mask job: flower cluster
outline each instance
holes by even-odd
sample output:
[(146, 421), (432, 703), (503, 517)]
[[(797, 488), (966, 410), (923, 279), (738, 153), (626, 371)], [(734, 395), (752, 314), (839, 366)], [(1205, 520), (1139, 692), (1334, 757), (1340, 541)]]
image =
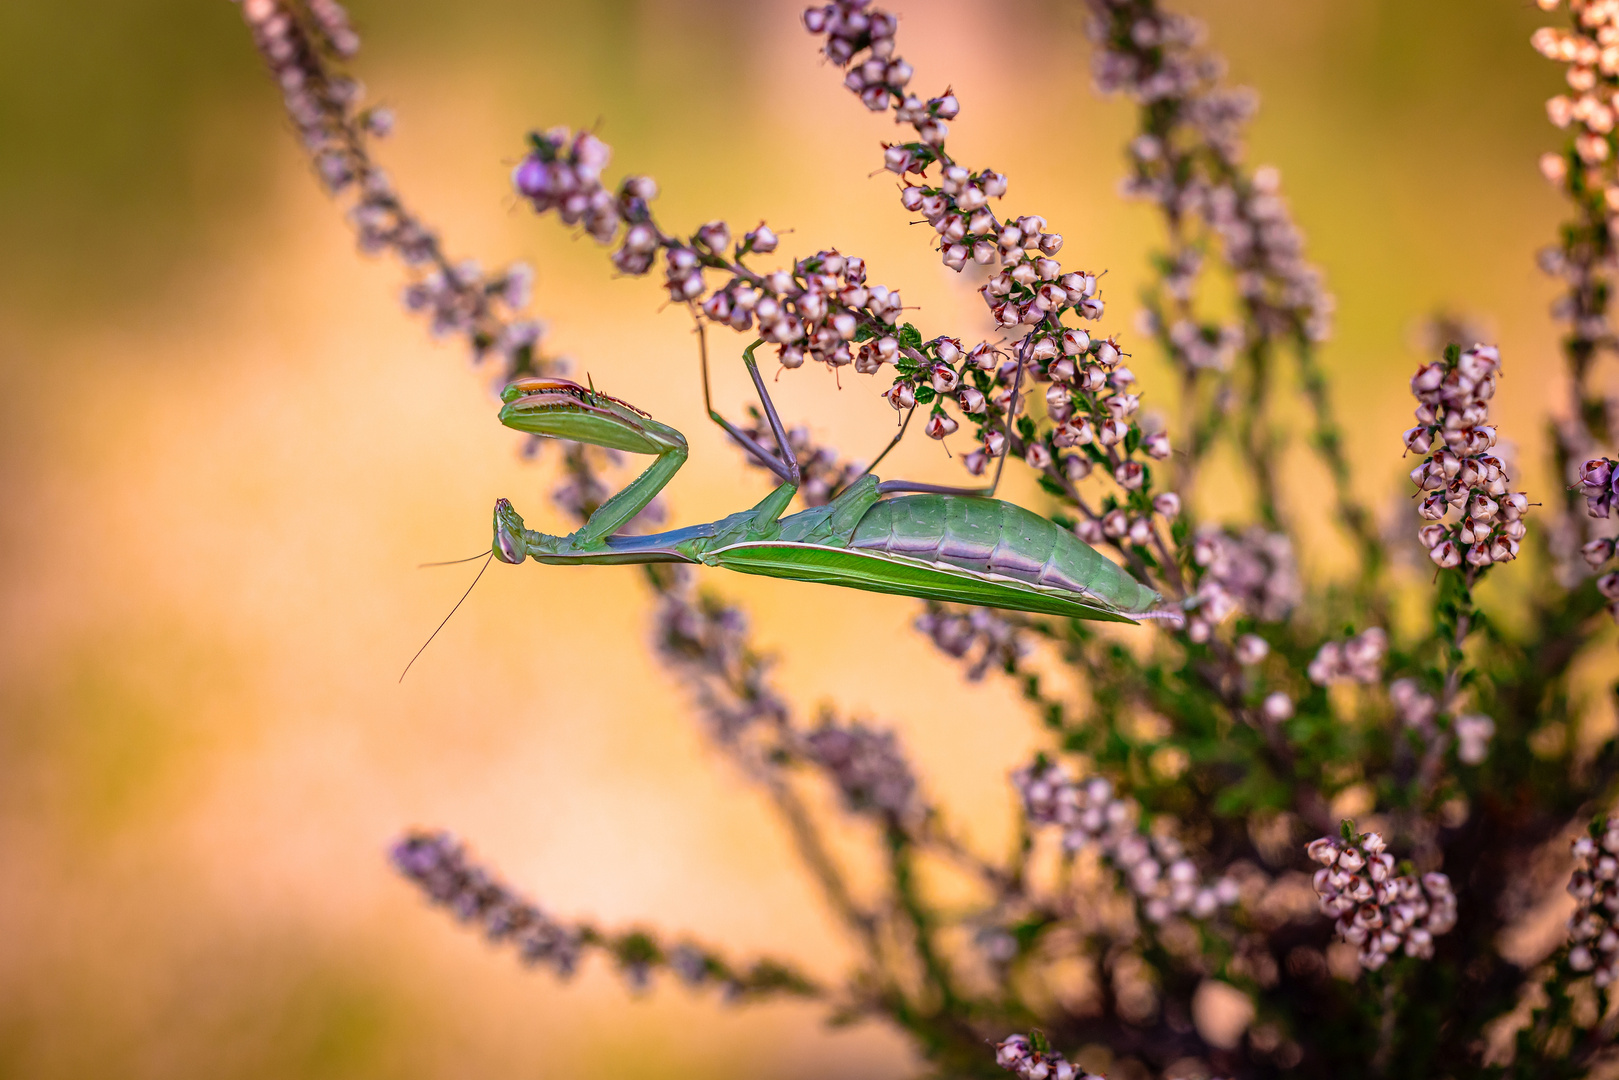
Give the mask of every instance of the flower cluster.
[[(1496, 429), (1490, 423), (1488, 400), (1494, 395), (1500, 367), (1499, 351), (1493, 346), (1477, 345), (1463, 351), (1454, 346), (1447, 348), (1444, 360), (1425, 364), (1411, 379), (1411, 389), (1419, 404), (1415, 414), (1418, 423), (1403, 436), (1408, 451), (1425, 456), (1423, 462), (1411, 471), (1411, 478), (1423, 495), (1417, 513), (1428, 522), (1417, 534), (1435, 564), (1442, 568), (1467, 567), (1469, 573), (1516, 558), (1526, 527), (1523, 518), (1529, 504), (1526, 494), (1508, 491), (1510, 480), (1503, 461), (1491, 451), (1497, 440)], [(1451, 525), (1443, 522), (1452, 509), (1458, 512), (1459, 520)]]
[(355, 202), (348, 213), (362, 251), (368, 254), (392, 253), (418, 276), (404, 292), (406, 310), (427, 313), (434, 335), (453, 334), (465, 338), (477, 360), (494, 350), (507, 361), (502, 381), (539, 369), (547, 363), (536, 351), (543, 327), (518, 315), (527, 307), (532, 273), (522, 264), (488, 276), (473, 262), (452, 263), (444, 254), (434, 233), (403, 204), (385, 173), (371, 161), (365, 140), (389, 134), (394, 122), (388, 109), (362, 107), (363, 92), (358, 81), (334, 71), (334, 62), (351, 58), (360, 46), (344, 8), (334, 0), (314, 0), (302, 5), (283, 0), (241, 0), (243, 15), (282, 92), (286, 109), (324, 185), (332, 194), (352, 194)]
[(1133, 0), (1091, 0), (1091, 36), (1098, 44), (1095, 74), (1101, 92), (1125, 94), (1142, 106), (1152, 106), (1153, 123), (1128, 145), (1132, 172), (1124, 187), (1127, 194), (1159, 203), (1173, 224), (1197, 214), (1219, 238), (1253, 323), (1250, 327), (1223, 326), (1196, 321), (1187, 302), (1198, 265), (1195, 245), (1181, 244), (1174, 253), (1174, 268), (1165, 281), (1175, 312), (1154, 305), (1152, 326), (1172, 358), (1187, 369), (1216, 367), (1253, 336), (1295, 335), (1315, 343), (1328, 336), (1333, 305), (1318, 270), (1305, 260), (1303, 238), (1280, 195), (1280, 173), (1273, 167), (1258, 168), (1250, 177), (1242, 171), (1242, 130), (1258, 107), (1251, 90), (1218, 86), (1225, 67), (1219, 59), (1201, 52), (1202, 26), (1194, 19)]
[(464, 922), (477, 922), (491, 942), (513, 941), (524, 962), (547, 964), (563, 977), (571, 975), (578, 966), (586, 937), (579, 928), (555, 920), (468, 859), (464, 848), (450, 833), (411, 832), (395, 845), (390, 855), (397, 870), (422, 888), (432, 902), (448, 909)]
[(1322, 645), (1305, 671), (1310, 681), (1323, 686), (1341, 682), (1376, 683), (1381, 678), (1383, 662), (1388, 651), (1388, 636), (1380, 627), (1372, 627), (1342, 642), (1329, 642)]
[[(1606, 457), (1587, 460), (1581, 467), (1579, 477), (1579, 489), (1585, 495), (1589, 515), (1594, 518), (1609, 518), (1614, 501), (1619, 500), (1619, 464)], [(1616, 552), (1616, 540), (1611, 537), (1596, 537), (1586, 542), (1581, 548), (1581, 556), (1592, 571), (1600, 571), (1614, 559)], [(1598, 590), (1608, 602), (1608, 612), (1619, 622), (1619, 570), (1610, 569), (1597, 577), (1596, 584)]]
[(732, 743), (760, 722), (775, 726), (785, 725), (789, 715), (788, 706), (766, 679), (767, 665), (748, 645), (746, 615), (739, 609), (706, 595), (694, 598), (683, 581), (664, 591), (657, 619), (655, 640), (658, 650), (668, 664), (684, 677), (720, 743)]
[(913, 819), (919, 811), (916, 779), (892, 732), (874, 730), (859, 722), (844, 725), (824, 716), (818, 727), (802, 737), (805, 754), (824, 770), (841, 793), (850, 809), (862, 812), (873, 812), (895, 820)]
[(1572, 852), (1578, 864), (1567, 889), (1579, 906), (1569, 922), (1571, 946), (1568, 960), (1573, 970), (1594, 972), (1593, 981), (1598, 988), (1606, 988), (1619, 981), (1619, 816), (1593, 826), (1590, 834), (1575, 839)]
[(1158, 925), (1181, 913), (1203, 920), (1239, 899), (1236, 881), (1225, 877), (1207, 885), (1182, 844), (1170, 835), (1145, 835), (1139, 826), (1139, 807), (1131, 800), (1116, 796), (1112, 783), (1099, 776), (1077, 783), (1061, 765), (1041, 759), (1013, 773), (1012, 780), (1031, 824), (1060, 826), (1064, 849), (1072, 853), (1094, 848), (1121, 875), (1139, 901), (1145, 918)]
[(1017, 626), (1000, 612), (982, 607), (952, 608), (932, 602), (914, 624), (915, 628), (928, 637), (941, 652), (961, 660), (977, 651), (977, 657), (966, 667), (965, 674), (970, 681), (978, 681), (992, 667), (1014, 667), (1027, 650), (1017, 631)]
[(717, 954), (689, 941), (666, 947), (645, 931), (608, 936), (587, 923), (567, 924), (556, 921), (483, 868), (471, 863), (462, 844), (447, 832), (412, 831), (399, 840), (390, 852), (396, 870), (422, 888), (432, 902), (451, 911), (462, 921), (478, 923), (490, 943), (514, 943), (524, 963), (549, 965), (562, 978), (573, 974), (587, 948), (608, 953), (632, 988), (645, 988), (655, 967), (666, 966), (688, 986), (721, 985), (727, 1000), (753, 999), (780, 994), (802, 997), (821, 997), (822, 989), (791, 968), (774, 960), (759, 959), (743, 970), (733, 967)]
[(1062, 1054), (1050, 1049), (1039, 1032), (1032, 1038), (1017, 1033), (996, 1045), (996, 1063), (1003, 1069), (1014, 1073), (1022, 1080), (1102, 1080), (1080, 1067), (1066, 1060)]
[[(1557, 94), (1545, 103), (1550, 120), (1561, 129), (1578, 124), (1572, 163), (1553, 154), (1542, 157), (1541, 166), (1548, 179), (1561, 184), (1571, 164), (1597, 170), (1612, 158), (1611, 136), (1617, 119), (1611, 91), (1619, 80), (1619, 9), (1609, 0), (1569, 0), (1576, 26), (1570, 30), (1546, 27), (1535, 32), (1530, 43), (1546, 58), (1568, 65), (1566, 80), (1573, 95)], [(1610, 183), (1594, 185), (1612, 203), (1619, 203), (1619, 187), (1613, 186), (1608, 172), (1596, 174)], [(1549, 10), (1557, 5), (1542, 1), (1541, 8)]]
[[(871, 370), (884, 361), (894, 361), (899, 376), (887, 397), (897, 410), (932, 404), (927, 434), (942, 439), (961, 427), (942, 407), (950, 399), (974, 427), (978, 446), (962, 458), (969, 471), (981, 475), (991, 461), (1010, 451), (1022, 457), (1084, 511), (1079, 534), (1088, 542), (1145, 545), (1152, 541), (1152, 514), (1178, 516), (1181, 506), (1173, 494), (1154, 502), (1148, 462), (1170, 456), (1168, 435), (1144, 431), (1135, 418), (1141, 402), (1117, 341), (1063, 322), (1070, 312), (1082, 322), (1100, 319), (1105, 311), (1096, 273), (1065, 269), (1056, 258), (1064, 243), (1040, 215), (1000, 216), (989, 205), (1006, 194), (1007, 177), (991, 168), (972, 169), (954, 160), (944, 146), (948, 121), (959, 115), (959, 102), (950, 91), (927, 99), (908, 90), (913, 68), (894, 53), (895, 18), (863, 0), (839, 0), (805, 11), (805, 28), (824, 39), (823, 52), (846, 69), (845, 83), (873, 111), (893, 110), (897, 124), (909, 126), (915, 137), (884, 146), (884, 167), (901, 177), (900, 203), (932, 226), (943, 263), (959, 272), (970, 263), (1001, 268), (979, 290), (996, 324), (1016, 339), (1009, 345), (1010, 359), (987, 341), (967, 349), (959, 338), (941, 337), (924, 343), (916, 333), (875, 341), (859, 358)], [(1100, 465), (1124, 492), (1093, 509), (1082, 502), (1072, 486)], [(1011, 429), (1037, 385), (1045, 384), (1046, 425), (1043, 430), (1030, 419)]]
[(1341, 940), (1360, 947), (1359, 962), (1364, 969), (1376, 971), (1401, 949), (1410, 957), (1425, 959), (1433, 957), (1433, 939), (1450, 931), (1457, 921), (1457, 902), (1448, 877), (1442, 873), (1396, 875), (1396, 864), (1377, 832), (1351, 836), (1347, 827), (1345, 839), (1322, 837), (1307, 846), (1308, 856), (1323, 867), (1314, 874), (1313, 883), (1323, 914), (1336, 919), (1335, 930)]
[[(1417, 734), (1426, 745), (1433, 746), (1442, 734), (1438, 721), (1442, 707), (1439, 699), (1422, 689), (1414, 678), (1398, 678), (1389, 683), (1389, 698), (1402, 725)], [(1463, 764), (1474, 765), (1482, 764), (1488, 757), (1490, 741), (1496, 731), (1493, 718), (1481, 713), (1463, 713), (1455, 716), (1451, 726), (1457, 743), (1457, 757)]]
[(1185, 605), (1191, 616), (1187, 630), (1193, 641), (1207, 641), (1215, 626), (1239, 610), (1262, 622), (1273, 623), (1283, 621), (1302, 596), (1302, 584), (1291, 542), (1285, 533), (1269, 531), (1254, 525), (1239, 536), (1212, 525), (1198, 530), (1192, 544), (1192, 561), (1198, 576), (1194, 597)]
[[(617, 245), (611, 260), (624, 274), (645, 275), (662, 256), (667, 294), (674, 302), (695, 305), (707, 321), (743, 332), (753, 331), (776, 346), (783, 366), (797, 367), (810, 358), (837, 368), (854, 362), (857, 340), (886, 338), (886, 360), (898, 355), (890, 333), (903, 306), (898, 292), (867, 282), (865, 261), (830, 249), (796, 262), (790, 270), (758, 271), (747, 265), (749, 255), (774, 253), (779, 241), (764, 223), (736, 238), (725, 221), (711, 221), (684, 238), (661, 230), (649, 207), (658, 190), (655, 182), (646, 176), (628, 176), (614, 194), (600, 179), (612, 150), (592, 133), (556, 128), (530, 136), (531, 152), (513, 171), (513, 187), (540, 213), (554, 212), (566, 224), (580, 226), (600, 243)], [(713, 270), (728, 277), (722, 285), (711, 290), (705, 274)]]

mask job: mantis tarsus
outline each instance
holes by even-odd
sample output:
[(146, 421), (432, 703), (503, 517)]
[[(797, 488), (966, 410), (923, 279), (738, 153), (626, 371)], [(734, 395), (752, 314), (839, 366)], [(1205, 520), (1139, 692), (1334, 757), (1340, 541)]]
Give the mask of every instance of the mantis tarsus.
[[(689, 455), (684, 435), (624, 402), (562, 378), (522, 378), (503, 390), (500, 421), (515, 430), (656, 457), (652, 465), (598, 508), (576, 533), (558, 537), (528, 529), (509, 501), (500, 498), (495, 505), (493, 555), (513, 565), (529, 558), (544, 564), (700, 563), (748, 573), (943, 601), (1085, 619), (1132, 622), (1158, 602), (1160, 596), (1060, 526), (1014, 504), (992, 498), (994, 489), (961, 489), (879, 479), (868, 472), (825, 505), (784, 516), (799, 484), (799, 467), (752, 355), (757, 341), (743, 352), (776, 446), (774, 453), (708, 407), (711, 418), (782, 481), (752, 509), (711, 522), (648, 535), (616, 535), (672, 478)], [(706, 349), (703, 364), (705, 400), (708, 396)]]

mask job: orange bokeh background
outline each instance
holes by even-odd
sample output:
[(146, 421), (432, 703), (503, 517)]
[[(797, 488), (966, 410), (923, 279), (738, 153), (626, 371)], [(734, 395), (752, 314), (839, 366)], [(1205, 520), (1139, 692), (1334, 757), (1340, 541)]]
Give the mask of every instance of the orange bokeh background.
[[(504, 494), (544, 528), (555, 461), (520, 462), (517, 439), (495, 423), (490, 379), (400, 311), (398, 269), (357, 257), (340, 213), (313, 182), (233, 5), (222, 0), (25, 0), (0, 7), (0, 629), (0, 1076), (892, 1076), (914, 1067), (904, 1042), (876, 1025), (826, 1031), (811, 1006), (735, 1008), (670, 985), (636, 996), (598, 963), (562, 986), (433, 913), (385, 864), (388, 840), (409, 824), (447, 826), (555, 913), (694, 933), (740, 955), (768, 949), (834, 978), (850, 956), (763, 802), (710, 745), (680, 689), (649, 652), (650, 605), (634, 569), (494, 568), (401, 686), (397, 672), (463, 589), (473, 568), (414, 569), (486, 545), (490, 504)], [(505, 180), (530, 127), (598, 124), (621, 171), (654, 174), (666, 224), (771, 221), (793, 253), (833, 246), (868, 258), (872, 280), (901, 288), (925, 334), (986, 332), (974, 282), (943, 269), (875, 169), (890, 123), (861, 109), (815, 52), (791, 2), (353, 0), (369, 92), (401, 116), (383, 161), (455, 255), (532, 261), (551, 343), (597, 383), (688, 433), (693, 459), (666, 495), (676, 525), (751, 504), (766, 488), (703, 418), (688, 323), (651, 280), (615, 279), (601, 249), (516, 205)], [(1363, 488), (1379, 505), (1394, 502), (1420, 320), (1440, 309), (1472, 315), (1498, 338), (1508, 367), (1498, 422), (1542, 491), (1543, 415), (1562, 398), (1548, 283), (1532, 265), (1561, 211), (1533, 162), (1559, 141), (1541, 110), (1558, 77), (1526, 44), (1541, 16), (1517, 0), (1299, 4), (1294, 0), (1202, 0), (1214, 45), (1264, 98), (1250, 157), (1273, 163), (1339, 303), (1338, 334), (1325, 353)], [(1107, 271), (1108, 328), (1133, 337), (1135, 298), (1159, 234), (1151, 212), (1116, 197), (1131, 107), (1093, 94), (1078, 2), (931, 0), (902, 6), (900, 45), (924, 89), (952, 84), (963, 103), (951, 149), (1010, 175), (1009, 212), (1041, 212), (1067, 239), (1064, 261)], [(702, 581), (745, 604), (782, 685), (806, 714), (825, 701), (898, 728), (933, 793), (984, 852), (1005, 848), (1007, 774), (1036, 741), (1014, 691), (992, 679), (972, 685), (909, 630), (913, 601), (705, 572)], [(782, 412), (852, 454), (880, 446), (893, 419), (871, 379), (807, 367), (779, 379)], [(884, 472), (942, 479), (956, 474), (935, 445), (915, 438)], [(1134, 361), (1150, 405), (1171, 406), (1172, 382), (1146, 348)], [(1290, 475), (1306, 534), (1328, 535), (1304, 465)], [(721, 363), (717, 398), (735, 413), (747, 398), (740, 365)], [(1011, 496), (1038, 506), (1032, 484), (1015, 477)], [(1210, 513), (1235, 503), (1212, 484)]]

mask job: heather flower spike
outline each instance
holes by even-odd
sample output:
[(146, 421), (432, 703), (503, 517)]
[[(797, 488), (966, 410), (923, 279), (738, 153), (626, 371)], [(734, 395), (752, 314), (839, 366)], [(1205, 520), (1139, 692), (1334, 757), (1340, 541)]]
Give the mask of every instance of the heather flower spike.
[[(473, 862), (446, 833), (410, 833), (393, 852), (400, 873), (486, 938), (562, 975), (598, 954), (636, 990), (665, 973), (734, 1001), (784, 994), (825, 1001), (834, 1019), (889, 1021), (938, 1072), (999, 1067), (1031, 1080), (1088, 1076), (1056, 1046), (1107, 1054), (1117, 1074), (1213, 1076), (1476, 1071), (1487, 1032), (1507, 1029), (1522, 1074), (1580, 1076), (1614, 1037), (1616, 824), (1603, 815), (1575, 841), (1569, 940), (1546, 963), (1520, 969), (1477, 942), (1501, 941), (1513, 912), (1542, 904), (1540, 879), (1509, 868), (1552, 865), (1558, 827), (1583, 821), (1612, 792), (1619, 755), (1587, 726), (1572, 668), (1591, 668), (1605, 609), (1619, 611), (1612, 407), (1602, 393), (1616, 338), (1608, 323), (1618, 191), (1611, 110), (1619, 79), (1619, 4), (1538, 0), (1568, 22), (1534, 38), (1569, 83), (1547, 110), (1567, 142), (1538, 165), (1574, 210), (1542, 265), (1560, 279), (1572, 395), (1556, 433), (1566, 497), (1531, 534), (1492, 409), (1502, 370), (1494, 347), (1452, 348), (1415, 374), (1415, 422), (1378, 460), (1411, 471), (1401, 532), (1430, 556), (1412, 576), (1355, 500), (1345, 445), (1330, 414), (1319, 352), (1333, 309), (1272, 168), (1247, 166), (1242, 147), (1255, 96), (1228, 86), (1196, 23), (1153, 0), (1088, 0), (1099, 84), (1134, 103), (1138, 125), (1126, 148), (1124, 193), (1145, 200), (1166, 226), (1139, 313), (1051, 218), (1011, 204), (1006, 172), (954, 159), (951, 128), (986, 122), (922, 56), (901, 54), (898, 17), (866, 2), (814, 6), (803, 22), (857, 109), (895, 121), (877, 161), (915, 235), (984, 299), (979, 325), (927, 327), (861, 256), (811, 242), (791, 254), (770, 224), (705, 214), (676, 230), (660, 222), (653, 179), (619, 174), (602, 132), (555, 128), (533, 135), (511, 178), (523, 201), (602, 245), (621, 274), (650, 277), (705, 328), (727, 327), (790, 370), (818, 362), (898, 409), (891, 435), (917, 427), (989, 484), (1009, 457), (1038, 483), (1040, 537), (1076, 536), (1167, 597), (1163, 633), (1120, 638), (1049, 612), (929, 600), (913, 627), (979, 687), (947, 724), (996, 720), (980, 695), (1009, 690), (1030, 704), (1044, 751), (1012, 777), (1018, 834), (969, 840), (949, 827), (953, 795), (908, 753), (938, 725), (900, 728), (826, 708), (807, 720), (771, 678), (771, 655), (740, 608), (696, 586), (706, 571), (659, 558), (645, 568), (654, 608), (653, 643), (722, 759), (759, 790), (853, 948), (849, 978), (823, 987), (784, 961), (733, 962), (688, 938), (549, 915)], [(498, 362), (518, 429), (563, 439), (555, 501), (581, 535), (620, 556), (673, 538), (628, 534), (658, 517), (656, 490), (685, 456), (680, 433), (563, 375), (528, 311), (534, 274), (450, 257), (373, 161), (373, 146), (397, 124), (346, 72), (360, 39), (334, 0), (240, 0), (319, 181), (344, 203), (361, 248), (404, 264), (406, 305), (433, 331)], [(761, 394), (761, 408), (726, 431), (780, 485), (764, 506), (738, 516), (785, 528), (794, 486), (816, 521), (832, 519), (880, 484), (801, 424), (784, 424)], [(1524, 602), (1487, 632), (1472, 590), (1488, 569), (1544, 542), (1513, 581)], [(1028, 538), (975, 555), (969, 527), (935, 536), (933, 554), (1030, 563), (1015, 572), (1044, 575), (1051, 555)], [(1353, 542), (1354, 574), (1341, 581), (1299, 539), (1328, 506)], [(1323, 470), (1300, 501), (1279, 480), (1290, 435), (1305, 435)], [(531, 531), (505, 506), (496, 536), (514, 556), (569, 539)], [(1135, 372), (1150, 370), (1162, 355), (1181, 383), (1172, 419)], [(1223, 446), (1241, 498), (1197, 486), (1200, 465)], [(1233, 1041), (1205, 1028), (1207, 997), (1250, 1019)], [(609, 418), (610, 446), (577, 442), (567, 411)], [(607, 473), (620, 454), (649, 451), (656, 463), (627, 487)], [(899, 653), (881, 654), (896, 686), (941, 677)], [(1291, 362), (1307, 408), (1291, 411), (1269, 380)], [(1333, 833), (1333, 808), (1369, 802), (1362, 823)], [(888, 528), (883, 543), (898, 568), (916, 535)], [(891, 647), (859, 626), (859, 649)], [(1128, 339), (1110, 320), (1139, 316)]]

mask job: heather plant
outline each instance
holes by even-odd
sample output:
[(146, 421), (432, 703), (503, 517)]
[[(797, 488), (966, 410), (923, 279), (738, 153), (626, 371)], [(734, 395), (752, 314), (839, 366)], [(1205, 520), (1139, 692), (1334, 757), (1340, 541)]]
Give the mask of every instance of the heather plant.
[[(645, 300), (685, 307), (704, 341), (762, 342), (786, 370), (813, 362), (881, 383), (905, 433), (948, 441), (971, 476), (1025, 468), (1044, 494), (1040, 510), (1162, 594), (1157, 621), (1129, 628), (928, 603), (915, 625), (967, 679), (995, 679), (1024, 704), (1045, 748), (1007, 779), (1020, 813), (1002, 857), (973, 850), (890, 731), (826, 711), (808, 720), (776, 688), (744, 613), (676, 566), (647, 566), (656, 648), (724, 757), (765, 794), (861, 959), (841, 980), (813, 978), (791, 957), (740, 960), (670, 930), (612, 930), (546, 913), (439, 829), (410, 831), (392, 849), (397, 870), (463, 923), (563, 978), (597, 952), (640, 987), (663, 971), (739, 1003), (789, 994), (822, 1002), (831, 1022), (887, 1022), (906, 1034), (928, 1074), (1069, 1080), (1097, 1072), (1124, 1077), (1595, 1077), (1619, 1065), (1619, 818), (1613, 814), (1619, 748), (1577, 666), (1612, 647), (1604, 625), (1619, 612), (1612, 509), (1619, 488), (1610, 406), (1595, 372), (1617, 343), (1608, 318), (1619, 202), (1613, 135), (1619, 102), (1619, 2), (1538, 0), (1561, 23), (1535, 34), (1534, 48), (1565, 67), (1569, 91), (1547, 104), (1567, 143), (1539, 165), (1569, 201), (1569, 220), (1540, 262), (1562, 281), (1569, 404), (1551, 418), (1553, 459), (1540, 484), (1505, 452), (1490, 406), (1514, 368), (1492, 343), (1447, 341), (1410, 378), (1415, 426), (1387, 439), (1387, 465), (1410, 469), (1399, 518), (1381, 530), (1357, 494), (1320, 357), (1334, 306), (1271, 168), (1247, 165), (1242, 138), (1257, 96), (1228, 85), (1196, 22), (1151, 0), (1086, 0), (1097, 87), (1137, 110), (1121, 193), (1151, 205), (1164, 226), (1135, 325), (1046, 217), (1014, 203), (1008, 176), (951, 155), (947, 133), (973, 116), (938, 74), (899, 53), (900, 18), (863, 0), (838, 0), (803, 13), (809, 39), (864, 108), (893, 116), (896, 135), (875, 157), (944, 266), (979, 283), (983, 311), (916, 313), (861, 255), (814, 245), (790, 256), (770, 225), (660, 224), (649, 176), (610, 177), (611, 150), (596, 133), (552, 126), (528, 136), (511, 181), (524, 204), (602, 245), (619, 273), (661, 281)], [(345, 204), (363, 252), (392, 254), (409, 273), (404, 305), (499, 369), (496, 382), (561, 372), (528, 309), (531, 272), (457, 261), (401, 198), (372, 155), (393, 117), (366, 105), (348, 67), (359, 41), (335, 0), (239, 0), (321, 182)], [(783, 434), (799, 460), (803, 500), (823, 504), (864, 470), (815, 438), (813, 418)], [(560, 452), (560, 508), (582, 521), (608, 498), (604, 451), (568, 444)], [(811, 787), (829, 787), (884, 869), (874, 888), (843, 866)], [(1568, 929), (1550, 953), (1507, 957), (1501, 939), (1566, 888)], [(1349, 555), (1338, 568), (1300, 570), (1300, 531), (1329, 516)], [(1288, 498), (1286, 446), (1298, 425), (1329, 497)], [(755, 465), (779, 467), (763, 416), (733, 425), (709, 408)], [(961, 869), (978, 890), (968, 905), (931, 896), (922, 868), (938, 862)], [(1239, 499), (1205, 494), (1204, 471), (1217, 453), (1241, 463)], [(1128, 362), (1149, 352), (1166, 360), (1173, 386), (1145, 387)], [(1491, 610), (1484, 579), (1510, 578), (1515, 608)], [(1150, 389), (1177, 410), (1172, 428), (1141, 410)], [(1308, 404), (1301, 417), (1283, 398), (1294, 385)], [(1049, 688), (1059, 664), (1078, 692)]]

